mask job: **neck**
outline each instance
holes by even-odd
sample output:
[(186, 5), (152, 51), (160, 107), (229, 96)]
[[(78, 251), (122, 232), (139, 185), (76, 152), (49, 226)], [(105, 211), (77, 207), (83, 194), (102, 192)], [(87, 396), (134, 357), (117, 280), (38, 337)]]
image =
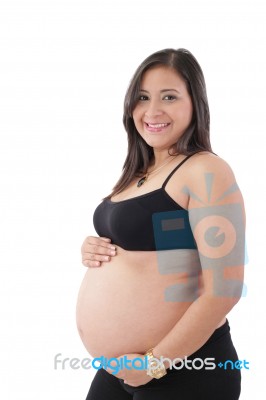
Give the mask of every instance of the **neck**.
[(170, 156), (168, 150), (161, 150), (163, 151), (154, 150), (154, 160), (152, 166), (153, 169), (155, 169), (159, 167), (169, 159), (174, 157), (172, 156)]

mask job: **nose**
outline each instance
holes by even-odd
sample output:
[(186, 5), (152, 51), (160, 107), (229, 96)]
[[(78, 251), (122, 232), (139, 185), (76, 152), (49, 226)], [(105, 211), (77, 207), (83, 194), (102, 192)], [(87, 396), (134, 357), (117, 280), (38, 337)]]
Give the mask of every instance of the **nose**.
[(146, 117), (150, 118), (158, 116), (160, 116), (163, 114), (163, 110), (162, 110), (158, 101), (154, 100), (151, 100), (147, 102), (147, 107), (145, 111), (145, 113)]

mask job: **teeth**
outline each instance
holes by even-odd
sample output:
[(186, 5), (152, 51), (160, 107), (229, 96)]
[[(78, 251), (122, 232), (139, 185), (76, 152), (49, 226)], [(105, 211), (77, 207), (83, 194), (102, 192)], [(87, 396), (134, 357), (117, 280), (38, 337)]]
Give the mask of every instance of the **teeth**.
[(165, 127), (169, 124), (167, 123), (162, 123), (158, 124), (147, 124), (149, 127), (154, 128), (160, 128)]

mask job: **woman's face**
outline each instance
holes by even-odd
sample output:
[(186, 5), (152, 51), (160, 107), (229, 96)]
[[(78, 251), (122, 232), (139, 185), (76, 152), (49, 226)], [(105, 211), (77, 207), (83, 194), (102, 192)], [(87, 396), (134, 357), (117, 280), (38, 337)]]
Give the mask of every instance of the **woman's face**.
[(193, 111), (192, 102), (184, 81), (176, 71), (168, 67), (160, 66), (148, 70), (144, 73), (141, 84), (138, 102), (133, 112), (133, 119), (137, 130), (148, 145), (158, 150), (169, 149), (175, 144), (185, 131), (191, 122)]

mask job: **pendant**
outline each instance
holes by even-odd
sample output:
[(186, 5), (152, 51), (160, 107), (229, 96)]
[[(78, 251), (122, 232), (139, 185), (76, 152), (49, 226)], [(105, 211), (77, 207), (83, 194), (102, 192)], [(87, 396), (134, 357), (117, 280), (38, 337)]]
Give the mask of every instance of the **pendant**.
[(147, 178), (147, 176), (145, 176), (141, 178), (137, 183), (137, 187), (141, 187), (145, 182)]

